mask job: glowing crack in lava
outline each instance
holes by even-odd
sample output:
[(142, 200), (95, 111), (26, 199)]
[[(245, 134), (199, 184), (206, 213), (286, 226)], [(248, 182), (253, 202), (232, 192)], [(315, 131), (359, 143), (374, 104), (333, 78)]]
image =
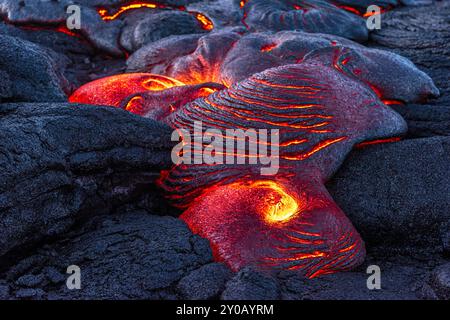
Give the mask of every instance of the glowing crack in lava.
[(177, 6), (179, 7), (150, 2), (144, 1), (133, 1), (126, 4), (122, 5), (113, 13), (109, 13), (108, 9), (102, 7), (97, 9), (97, 11), (101, 18), (105, 21), (110, 21), (114, 20), (118, 18), (123, 14), (129, 11), (143, 8), (154, 9), (175, 10), (184, 11), (194, 16), (204, 30), (210, 31), (214, 28), (214, 24), (208, 17), (203, 14), (199, 12), (192, 11), (188, 11), (184, 6)]
[[(145, 116), (159, 120), (178, 130), (194, 131), (194, 121), (202, 121), (204, 127), (217, 129), (226, 136), (226, 129), (278, 129), (279, 171), (275, 176), (261, 176), (262, 163), (206, 164), (179, 164), (161, 175), (159, 184), (173, 205), (186, 209), (181, 217), (193, 231), (209, 240), (216, 259), (226, 262), (234, 271), (253, 264), (260, 268), (293, 270), (310, 278), (334, 272), (352, 269), (363, 261), (365, 254), (363, 241), (348, 219), (329, 194), (324, 184), (334, 174), (353, 147), (364, 141), (389, 138), (406, 132), (406, 124), (399, 114), (383, 103), (374, 91), (363, 82), (345, 72), (340, 64), (309, 58), (301, 63), (269, 69), (251, 76), (226, 88), (220, 88), (218, 84), (207, 84), (215, 89), (201, 96), (187, 93), (202, 91), (201, 85), (183, 86), (153, 92), (147, 91), (142, 104), (144, 110), (149, 104), (155, 109), (151, 96), (185, 88), (188, 97), (199, 97), (187, 103), (179, 103), (172, 112), (156, 116), (148, 112)], [(179, 100), (178, 96), (166, 95), (164, 100), (159, 100), (159, 109), (165, 109)], [(86, 85), (93, 96), (110, 89), (92, 83)], [(132, 94), (118, 104), (123, 105), (133, 99)], [(130, 93), (128, 81), (121, 84)], [(93, 98), (85, 96), (81, 100)], [(203, 141), (204, 147), (210, 143)]]

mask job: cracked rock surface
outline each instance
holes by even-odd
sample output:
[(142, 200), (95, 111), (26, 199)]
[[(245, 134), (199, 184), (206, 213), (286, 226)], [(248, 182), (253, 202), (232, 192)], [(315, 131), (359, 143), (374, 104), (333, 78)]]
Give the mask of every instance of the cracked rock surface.
[[(140, 194), (142, 189), (158, 177), (160, 170), (170, 164), (170, 153), (171, 147), (169, 129), (156, 123), (113, 108), (51, 103), (28, 103), (24, 104), (0, 104), (0, 226), (2, 236), (0, 240), (0, 257), (22, 245), (31, 245), (49, 237), (60, 235), (67, 230), (84, 215), (93, 210), (98, 213), (111, 211), (115, 207), (125, 204)], [(1, 258), (1, 264), (8, 262), (6, 258)]]
[[(96, 217), (89, 219), (82, 228), (69, 233), (65, 240), (59, 242), (54, 246), (41, 248), (33, 255), (22, 260), (9, 271), (7, 278), (12, 297), (21, 298), (70, 299), (175, 299), (179, 297), (193, 298), (186, 289), (178, 289), (176, 283), (190, 281), (185, 277), (195, 277), (199, 267), (208, 268), (206, 264), (212, 262), (212, 255), (207, 240), (194, 235), (182, 221), (173, 217), (154, 216), (142, 211), (106, 217)], [(80, 266), (82, 278), (82, 290), (69, 290), (66, 286), (66, 270), (69, 265)], [(203, 271), (207, 276), (214, 277), (216, 273), (227, 272), (226, 266), (219, 267), (219, 271), (213, 269)], [(198, 279), (197, 285), (207, 279)]]

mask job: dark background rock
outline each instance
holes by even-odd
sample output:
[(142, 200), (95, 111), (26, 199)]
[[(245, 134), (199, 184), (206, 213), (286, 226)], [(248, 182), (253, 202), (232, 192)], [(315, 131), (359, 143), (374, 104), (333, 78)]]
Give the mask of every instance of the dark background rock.
[[(312, 279), (305, 279), (300, 277), (293, 272), (285, 271), (278, 275), (278, 282), (280, 283), (282, 299), (291, 300), (416, 300), (421, 298), (421, 289), (426, 282), (428, 273), (441, 261), (438, 257), (432, 265), (429, 265), (424, 261), (399, 256), (395, 257), (385, 257), (374, 258), (369, 255), (366, 260), (363, 266), (349, 272), (345, 272), (327, 275)], [(371, 265), (377, 265), (380, 269), (380, 279), (381, 289), (370, 290), (367, 286), (368, 277), (373, 273), (367, 274), (367, 268)]]
[(0, 104), (0, 235), (0, 266), (11, 261), (2, 255), (24, 244), (30, 245), (45, 238), (62, 234), (84, 215), (91, 211), (98, 213), (109, 212), (151, 190), (150, 185), (159, 175), (160, 170), (171, 165), (170, 152), (171, 152), (170, 129), (153, 121), (135, 116), (125, 111), (109, 107), (99, 107), (63, 104)]
[(127, 25), (123, 29), (120, 39), (121, 45), (129, 52), (134, 52), (146, 44), (171, 36), (178, 35), (203, 33), (204, 31), (194, 16), (184, 11), (174, 11), (160, 10), (162, 11), (144, 12), (140, 15), (136, 14), (126, 19)]
[(228, 268), (228, 267), (220, 263), (211, 263), (193, 271), (189, 274), (180, 280), (177, 287), (178, 291), (184, 299), (193, 300), (198, 300), (217, 299), (224, 288), (227, 281), (232, 277), (232, 273)]
[(450, 262), (440, 266), (434, 269), (431, 274), (430, 285), (436, 295), (439, 299), (450, 300)]
[(64, 57), (50, 50), (33, 43), (8, 36), (0, 35), (0, 74), (1, 78), (0, 83), (0, 102), (10, 101), (45, 102), (49, 102), (66, 101), (67, 98), (65, 94), (64, 89), (68, 87), (68, 83), (62, 74), (66, 61)]
[[(192, 234), (188, 228), (181, 220), (171, 217), (153, 216), (144, 211), (110, 216), (94, 216), (79, 228), (67, 234), (66, 239), (51, 246), (44, 246), (31, 256), (24, 259), (3, 276), (13, 283), (10, 294), (17, 298), (40, 299), (172, 299), (177, 297), (175, 288), (178, 281), (192, 271), (211, 262), (212, 254), (207, 241)], [(69, 290), (66, 286), (66, 281), (69, 276), (66, 271), (70, 265), (77, 265), (81, 271), (81, 290)], [(208, 270), (214, 274), (214, 270)]]
[(384, 246), (394, 248), (409, 246), (429, 247), (429, 250), (440, 250), (440, 225), (450, 218), (450, 148), (450, 137), (434, 137), (432, 138), (407, 140), (388, 144), (369, 146), (364, 149), (352, 152), (338, 172), (328, 184), (332, 196), (351, 220), (368, 246)]
[(64, 67), (61, 71), (68, 82), (68, 86), (64, 88), (64, 91), (69, 94), (82, 85), (98, 78), (124, 72), (125, 58), (117, 58), (98, 51), (87, 41), (81, 37), (70, 35), (50, 29), (37, 29), (29, 30), (23, 27), (4, 23), (0, 21), (0, 34), (1, 34), (29, 41), (58, 53), (61, 60), (59, 63), (64, 62)]
[(246, 267), (237, 273), (231, 280), (227, 282), (226, 287), (222, 294), (222, 300), (275, 300), (280, 298), (280, 290), (276, 278), (268, 274), (257, 271), (250, 267)]
[(408, 124), (408, 131), (407, 138), (417, 138), (439, 136), (450, 136), (450, 106), (432, 105), (407, 105), (405, 106), (394, 106), (395, 110), (404, 117)]
[(392, 51), (408, 58), (431, 77), (440, 90), (442, 95), (432, 104), (446, 105), (450, 105), (450, 83), (449, 79), (450, 69), (450, 44), (448, 40), (450, 37), (450, 1), (437, 1), (431, 6), (425, 6), (397, 8), (382, 15), (381, 29), (371, 33), (369, 46), (374, 46), (381, 49)]

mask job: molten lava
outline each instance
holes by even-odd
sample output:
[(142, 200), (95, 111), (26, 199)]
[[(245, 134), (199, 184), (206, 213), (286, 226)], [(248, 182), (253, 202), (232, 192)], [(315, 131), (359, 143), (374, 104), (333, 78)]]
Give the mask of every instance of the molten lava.
[[(265, 221), (270, 224), (286, 222), (295, 217), (298, 212), (299, 206), (297, 201), (292, 196), (287, 193), (281, 185), (273, 181), (267, 180), (269, 181), (257, 181), (245, 186), (248, 188), (259, 188), (269, 190), (265, 201), (261, 201), (261, 207), (257, 209)], [(243, 187), (242, 183), (235, 183), (230, 186), (239, 189)]]
[(401, 138), (399, 137), (393, 137), (391, 138), (379, 139), (367, 141), (355, 145), (355, 148), (361, 149), (367, 146), (379, 144), (392, 143), (401, 141)]
[(152, 91), (158, 91), (184, 85), (183, 83), (175, 79), (159, 75), (140, 73), (129, 73), (102, 78), (91, 82), (77, 89), (69, 98), (69, 102), (76, 103), (81, 103), (97, 105), (107, 105), (119, 107), (122, 101), (131, 95), (139, 92)]

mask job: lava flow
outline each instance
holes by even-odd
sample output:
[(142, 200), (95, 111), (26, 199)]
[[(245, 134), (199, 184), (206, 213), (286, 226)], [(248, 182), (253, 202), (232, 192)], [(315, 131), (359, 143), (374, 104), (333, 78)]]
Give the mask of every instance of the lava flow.
[(183, 83), (175, 79), (159, 75), (142, 73), (132, 73), (128, 74), (124, 74), (111, 76), (93, 81), (86, 85), (81, 87), (72, 94), (69, 99), (69, 102), (76, 103), (83, 103), (97, 105), (107, 105), (119, 107), (120, 103), (129, 96), (136, 93), (150, 91), (158, 91), (184, 85)]
[(164, 119), (171, 113), (180, 107), (189, 102), (201, 97), (205, 97), (216, 91), (224, 89), (223, 85), (215, 83), (204, 83), (196, 85), (184, 85), (182, 82), (175, 79), (155, 74), (135, 73), (122, 74), (99, 79), (89, 83), (79, 88), (70, 96), (69, 101), (73, 103), (81, 103), (97, 105), (106, 105), (120, 108), (141, 116), (152, 118), (159, 121)]
[[(224, 261), (235, 271), (249, 265), (256, 265), (262, 268), (294, 270), (310, 278), (355, 267), (362, 262), (365, 252), (363, 241), (346, 216), (333, 200), (323, 185), (339, 167), (345, 157), (357, 143), (397, 136), (405, 132), (406, 125), (403, 119), (380, 99), (368, 85), (344, 71), (348, 61), (343, 57), (331, 63), (326, 59), (306, 59), (300, 63), (265, 70), (226, 88), (218, 83), (204, 83), (185, 86), (180, 81), (166, 77), (148, 74), (124, 74), (94, 81), (77, 90), (71, 98), (72, 102), (109, 104), (167, 124), (177, 131), (195, 132), (195, 122), (200, 121), (208, 129), (214, 129), (222, 142), (230, 136), (228, 130), (266, 129), (275, 134), (259, 146), (257, 155), (250, 153), (245, 137), (235, 137), (244, 141), (244, 152), (233, 149), (214, 150), (215, 155), (225, 155), (234, 160), (230, 163), (205, 161), (178, 163), (162, 175), (159, 184), (173, 205), (187, 210), (180, 216), (195, 233), (209, 239), (216, 259)], [(262, 169), (267, 163), (260, 162), (262, 148), (269, 146), (277, 150), (276, 174), (261, 176)], [(204, 150), (211, 143), (204, 140), (191, 144), (183, 138), (182, 147)]]

